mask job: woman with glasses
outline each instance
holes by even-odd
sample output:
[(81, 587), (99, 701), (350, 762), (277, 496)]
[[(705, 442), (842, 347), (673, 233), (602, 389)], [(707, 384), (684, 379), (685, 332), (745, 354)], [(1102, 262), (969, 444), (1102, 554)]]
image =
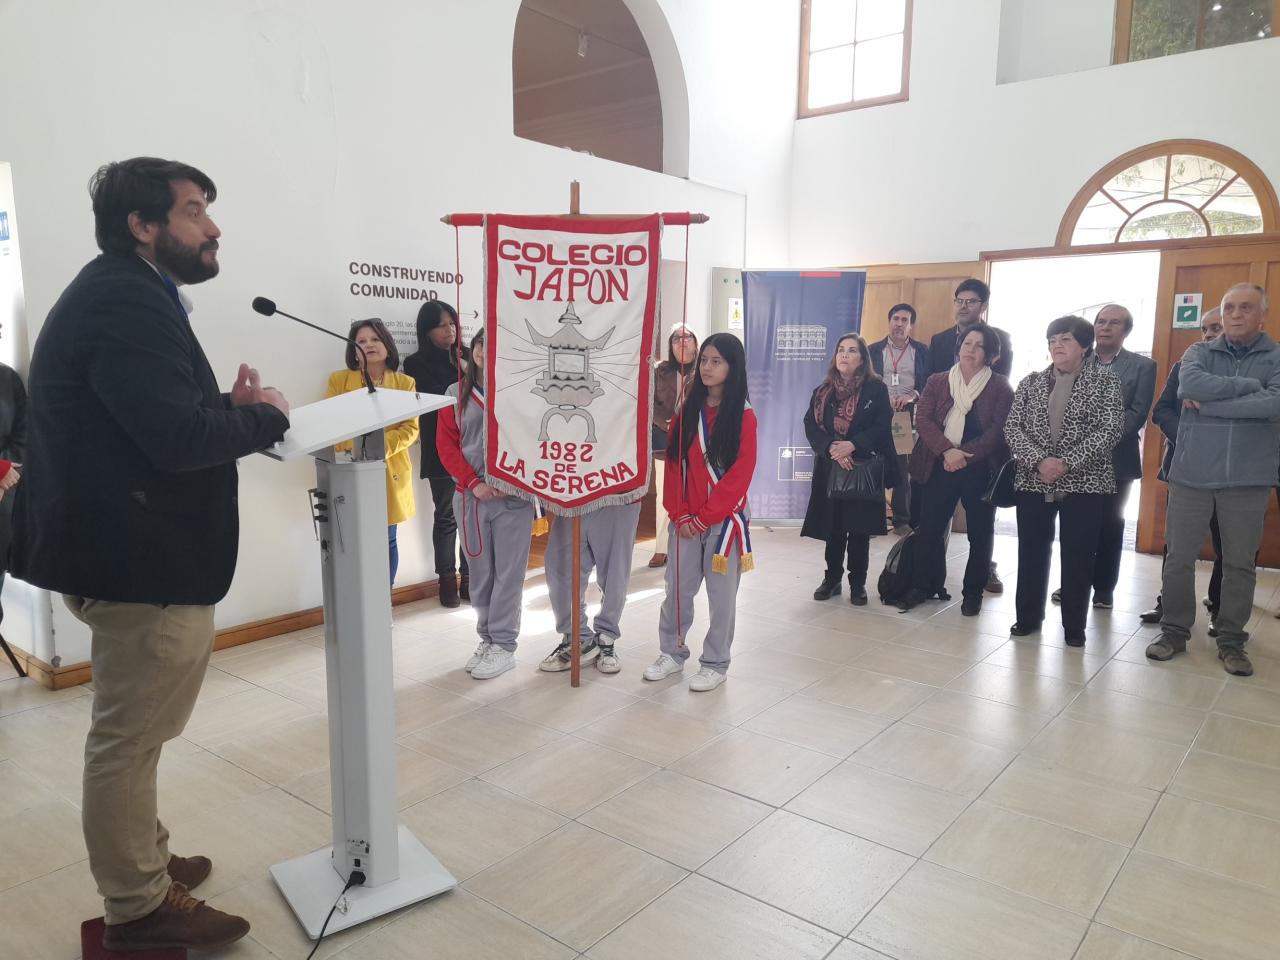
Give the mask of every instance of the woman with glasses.
[(662, 567), (666, 564), (669, 539), (669, 528), (661, 518), (666, 450), (671, 422), (681, 404), (696, 371), (694, 363), (698, 352), (698, 338), (686, 325), (679, 324), (672, 331), (668, 339), (668, 357), (656, 366), (652, 427), (655, 468), (653, 472), (657, 512), (655, 552), (648, 565), (652, 568)]
[(1007, 444), (1018, 463), (1015, 482), (1019, 554), (1016, 597), (1016, 621), (1009, 633), (1019, 638), (1039, 631), (1045, 615), (1055, 523), (1060, 514), (1062, 622), (1066, 644), (1083, 647), (1098, 537), (1107, 496), (1116, 490), (1111, 451), (1120, 438), (1124, 414), (1120, 382), (1108, 369), (1085, 362), (1093, 349), (1094, 327), (1079, 316), (1065, 316), (1050, 323), (1046, 331), (1052, 365), (1025, 377), (1017, 388), (1005, 428)]

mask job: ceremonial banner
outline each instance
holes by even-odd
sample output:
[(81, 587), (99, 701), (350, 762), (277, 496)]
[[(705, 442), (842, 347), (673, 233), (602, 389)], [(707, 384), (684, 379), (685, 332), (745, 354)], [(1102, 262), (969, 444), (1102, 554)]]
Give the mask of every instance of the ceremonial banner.
[(485, 221), (486, 303), (486, 481), (503, 492), (542, 502), (553, 514), (581, 515), (604, 506), (634, 501), (649, 485), (651, 459), (652, 365), (660, 254), (660, 218), (656, 215), (623, 220), (489, 215)]

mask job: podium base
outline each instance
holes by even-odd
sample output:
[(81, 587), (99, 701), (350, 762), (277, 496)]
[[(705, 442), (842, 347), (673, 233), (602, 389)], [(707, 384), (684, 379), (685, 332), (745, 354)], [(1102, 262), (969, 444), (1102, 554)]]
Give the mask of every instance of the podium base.
[[(458, 882), (403, 824), (398, 829), (400, 878), (376, 887), (355, 886), (345, 894), (326, 930), (326, 935), (355, 926), (366, 921), (452, 889)], [(317, 940), (325, 920), (345, 885), (345, 879), (339, 876), (332, 865), (331, 846), (273, 866), (270, 873), (310, 939)]]

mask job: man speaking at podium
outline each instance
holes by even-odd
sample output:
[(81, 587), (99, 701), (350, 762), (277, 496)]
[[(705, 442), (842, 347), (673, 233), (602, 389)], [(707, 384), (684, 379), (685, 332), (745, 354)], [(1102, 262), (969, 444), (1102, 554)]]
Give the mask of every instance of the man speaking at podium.
[(182, 734), (201, 687), (214, 638), (213, 606), (230, 588), (238, 549), (237, 459), (274, 443), (288, 428), (288, 404), (278, 390), (260, 387), (257, 371), (242, 363), (230, 394), (223, 394), (188, 320), (191, 304), (178, 287), (208, 281), (218, 273), (218, 228), (207, 212), (217, 190), (206, 174), (183, 163), (138, 157), (102, 166), (89, 184), (100, 256), (85, 266), (54, 305), (35, 344), (30, 371), (30, 441), (15, 514), (12, 572), (28, 583), (63, 594), (70, 611), (92, 629), (93, 711), (85, 752), (83, 826), (92, 874), (105, 901), (104, 948), (122, 951), (181, 947), (215, 949), (247, 934), (247, 921), (215, 910), (187, 895), (212, 869), (208, 858), (169, 856), (166, 830), (157, 817), (156, 775), (162, 744)]

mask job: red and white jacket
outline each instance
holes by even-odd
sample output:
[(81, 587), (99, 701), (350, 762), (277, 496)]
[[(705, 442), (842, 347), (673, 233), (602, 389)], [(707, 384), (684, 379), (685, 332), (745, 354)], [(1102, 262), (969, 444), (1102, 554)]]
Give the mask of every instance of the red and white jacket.
[[(485, 403), (483, 391), (474, 387), (459, 426), (457, 405), (443, 408), (438, 413), (436, 440), (436, 449), (442, 464), (454, 480), (459, 492), (469, 491), (484, 481), (485, 452), (484, 447)], [(450, 385), (446, 395), (456, 395), (458, 385)]]
[[(745, 511), (749, 486), (755, 469), (757, 449), (757, 419), (749, 404), (743, 412), (741, 438), (737, 459), (717, 482), (706, 464), (701, 444), (696, 434), (685, 458), (669, 457), (665, 462), (663, 505), (672, 521), (678, 525), (690, 521), (702, 533), (721, 524), (734, 513)], [(707, 406), (706, 411), (706, 431), (709, 435), (714, 426), (718, 408)], [(670, 426), (673, 431), (678, 429), (679, 413)]]

